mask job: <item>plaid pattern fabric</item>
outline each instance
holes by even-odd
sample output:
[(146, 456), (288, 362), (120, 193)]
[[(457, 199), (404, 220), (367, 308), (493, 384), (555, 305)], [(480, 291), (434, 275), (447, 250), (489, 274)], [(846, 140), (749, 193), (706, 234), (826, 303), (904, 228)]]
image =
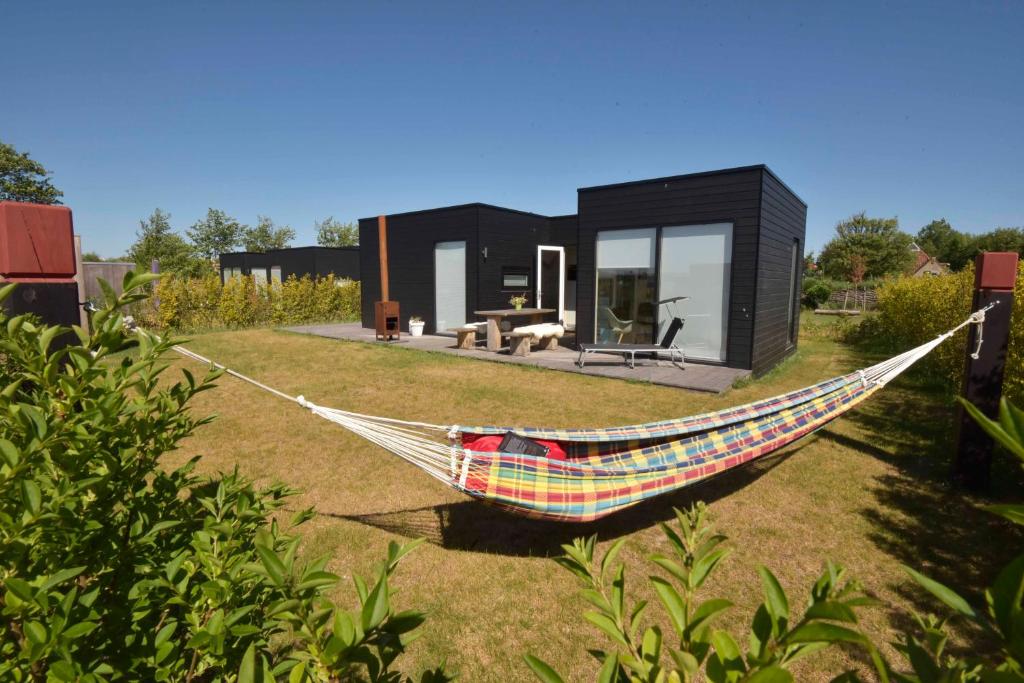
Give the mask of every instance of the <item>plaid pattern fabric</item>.
[[(745, 422), (797, 406), (829, 394), (852, 383), (862, 384), (858, 373), (841, 376), (786, 394), (740, 406), (693, 416), (643, 424), (605, 428), (583, 429), (554, 429), (520, 426), (507, 426), (459, 427), (459, 432), (484, 435), (501, 435), (511, 432), (536, 439), (552, 440), (566, 443), (571, 447), (575, 444), (588, 444), (571, 455), (595, 455), (619, 451), (623, 442), (628, 442), (635, 446), (650, 441), (668, 439), (707, 430)], [(603, 447), (599, 444), (612, 444)]]
[[(853, 375), (820, 384), (801, 400), (795, 398), (800, 392), (743, 407), (736, 412), (748, 411), (757, 417), (743, 421), (721, 416), (735, 411), (714, 412), (702, 433), (565, 461), (511, 453), (464, 451), (461, 467), (464, 471), (460, 488), (472, 496), (529, 517), (578, 522), (592, 521), (650, 498), (683, 487), (775, 451), (820, 428), (870, 396), (880, 387), (852, 381)], [(771, 403), (789, 406), (772, 411), (767, 410)], [(677, 425), (672, 429), (695, 430)], [(564, 432), (544, 431), (545, 435)]]

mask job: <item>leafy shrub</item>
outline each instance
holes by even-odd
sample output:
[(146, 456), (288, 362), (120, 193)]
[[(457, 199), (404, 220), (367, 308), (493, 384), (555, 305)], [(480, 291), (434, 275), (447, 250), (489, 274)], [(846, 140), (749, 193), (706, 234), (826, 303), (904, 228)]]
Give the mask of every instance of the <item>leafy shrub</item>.
[[(143, 680), (242, 681), (285, 679), (295, 682), (348, 679), (399, 680), (391, 667), (425, 617), (417, 612), (394, 612), (389, 582), (401, 558), (416, 545), (390, 545), (387, 557), (370, 582), (354, 576), (358, 608), (345, 611), (327, 598), (340, 579), (326, 570), (327, 558), (304, 562), (297, 559), (300, 539), (293, 530), (313, 516), (309, 509), (296, 514), (286, 530), (275, 518), (292, 491), (278, 484), (261, 490), (235, 472), (210, 479), (193, 474), (196, 459), (170, 472), (158, 466), (159, 459), (211, 418), (193, 418), (187, 407), (194, 396), (213, 387), (216, 371), (198, 379), (185, 370), (177, 382), (166, 377), (163, 357), (174, 341), (125, 330), (123, 311), (144, 296), (139, 292), (153, 276), (128, 274), (121, 298), (108, 291), (109, 306), (93, 315), (91, 335), (75, 327), (75, 344), (55, 350), (53, 342), (65, 330), (37, 325), (28, 315), (8, 319), (0, 312), (0, 351), (7, 359), (0, 373), (0, 680), (114, 681)], [(424, 680), (446, 680), (443, 670), (424, 673)], [(0, 290), (0, 300), (11, 294), (14, 284)]]
[[(899, 278), (883, 284), (878, 290), (878, 314), (872, 319), (863, 322), (850, 340), (867, 342), (887, 352), (902, 351), (929, 341), (963, 320), (970, 314), (973, 296), (974, 269), (970, 266), (961, 272), (938, 276)], [(966, 328), (937, 348), (920, 362), (922, 369), (939, 379), (950, 391), (958, 389), (962, 382), (968, 332)], [(1004, 394), (1012, 400), (1024, 400), (1024, 318), (1014, 315), (1011, 321), (1010, 343), (1004, 382)], [(1018, 272), (1015, 300), (1024, 296), (1024, 263)]]
[[(702, 600), (698, 592), (727, 555), (724, 536), (711, 532), (703, 502), (684, 513), (676, 510), (677, 528), (660, 525), (673, 551), (672, 556), (656, 555), (650, 558), (662, 573), (648, 578), (674, 631), (668, 637), (656, 626), (643, 627), (646, 601), (627, 604), (624, 566), (612, 567), (625, 539), (615, 543), (598, 563), (593, 556), (596, 537), (575, 540), (556, 561), (583, 581), (582, 596), (593, 608), (583, 615), (611, 641), (612, 649), (592, 651), (603, 664), (597, 680), (651, 682), (708, 680), (716, 683), (731, 681), (794, 681), (787, 668), (793, 663), (834, 644), (845, 643), (864, 648), (882, 668), (882, 661), (871, 642), (858, 629), (857, 609), (873, 604), (856, 581), (847, 580), (843, 568), (830, 563), (813, 586), (803, 614), (791, 612), (790, 601), (775, 576), (765, 567), (758, 568), (766, 597), (751, 620), (746, 653), (731, 633), (714, 627), (715, 618), (733, 605), (728, 600), (715, 598)], [(544, 662), (528, 654), (526, 661), (538, 678), (548, 683), (557, 683), (563, 679)]]
[(818, 278), (812, 278), (808, 277), (803, 280), (802, 287), (803, 294), (802, 299), (803, 306), (814, 309), (819, 308), (829, 299), (833, 290), (831, 286), (826, 282)]
[(218, 276), (212, 275), (204, 278), (166, 277), (155, 287), (154, 298), (131, 311), (143, 326), (180, 331), (192, 331), (222, 327), (241, 328), (273, 324), (298, 324), (359, 319), (360, 311), (360, 286), (358, 281), (336, 279), (331, 275), (318, 279), (289, 277), (285, 282), (260, 285), (252, 277), (235, 277), (222, 284)]

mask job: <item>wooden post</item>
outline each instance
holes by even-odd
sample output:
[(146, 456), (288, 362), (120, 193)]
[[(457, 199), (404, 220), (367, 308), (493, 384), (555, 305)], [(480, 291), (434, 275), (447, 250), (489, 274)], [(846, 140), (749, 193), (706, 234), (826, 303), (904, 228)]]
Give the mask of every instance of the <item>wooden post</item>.
[(380, 270), (381, 292), (381, 301), (389, 301), (389, 295), (388, 253), (387, 248), (387, 233), (386, 216), (378, 216), (378, 236), (379, 250)]
[[(964, 379), (961, 395), (990, 417), (997, 417), (1010, 332), (1010, 324), (1017, 271), (1018, 254), (1011, 252), (989, 252), (979, 254), (976, 259), (976, 275), (972, 312), (995, 302), (999, 303), (986, 312), (983, 326), (972, 325), (969, 329)], [(993, 442), (961, 407), (958, 417), (959, 427), (956, 458), (953, 469), (953, 479), (957, 485), (975, 491), (984, 491), (989, 488)], [(972, 357), (976, 349), (979, 331), (984, 340), (977, 358)]]
[(83, 330), (89, 331), (89, 321), (88, 314), (85, 308), (86, 284), (82, 257), (81, 236), (76, 234), (73, 236), (74, 242), (76, 271), (75, 278), (78, 288), (79, 312), (79, 323)]

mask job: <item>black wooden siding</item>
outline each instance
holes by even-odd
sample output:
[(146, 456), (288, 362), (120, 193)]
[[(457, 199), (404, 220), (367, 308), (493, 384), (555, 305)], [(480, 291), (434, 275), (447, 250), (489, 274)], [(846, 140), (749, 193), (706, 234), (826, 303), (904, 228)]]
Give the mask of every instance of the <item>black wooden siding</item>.
[[(799, 325), (799, 308), (806, 222), (806, 205), (797, 197), (770, 171), (765, 170), (762, 176), (761, 221), (757, 278), (757, 297), (755, 321), (756, 336), (753, 355), (752, 370), (756, 375), (765, 372), (796, 350)], [(798, 244), (797, 279), (794, 300), (790, 300), (790, 281), (792, 265), (792, 247), (795, 240)], [(792, 334), (793, 343), (790, 343), (790, 330), (787, 326), (791, 304), (795, 313)]]
[[(466, 241), (466, 301), (469, 312), (477, 308), (478, 242), (478, 208), (475, 204), (455, 207), (391, 215), (387, 217), (389, 286), (389, 298), (400, 303), (401, 327), (406, 330), (409, 317), (416, 314), (424, 319), (426, 333), (435, 333), (435, 287), (434, 254), (436, 243), (448, 241)], [(379, 246), (377, 236), (377, 218), (368, 218), (359, 220), (361, 269), (363, 279), (361, 293), (362, 323), (366, 328), (374, 325), (374, 302), (380, 300)]]
[(577, 335), (581, 342), (592, 342), (594, 335), (597, 232), (605, 230), (729, 222), (733, 224), (733, 247), (730, 304), (726, 346), (727, 366), (751, 368), (758, 225), (762, 168), (753, 167), (706, 174), (698, 174), (579, 190), (579, 252), (577, 290)]
[(331, 274), (338, 278), (360, 279), (360, 264), (359, 247), (343, 247), (339, 248), (321, 247), (298, 247), (276, 250), (271, 250), (265, 253), (243, 252), (226, 253), (219, 256), (221, 270), (227, 267), (241, 268), (244, 274), (251, 274), (253, 269), (266, 269), (269, 281), (271, 267), (277, 266), (281, 267), (282, 280), (292, 276), (300, 278), (307, 274), (313, 277), (324, 277)]
[[(787, 328), (792, 240), (798, 240), (801, 263), (805, 236), (806, 205), (763, 165), (578, 190), (578, 215), (548, 217), (481, 204), (466, 205), (388, 216), (390, 298), (400, 302), (404, 330), (410, 314), (424, 317), (428, 334), (434, 332), (434, 244), (443, 241), (466, 241), (466, 320), (475, 320), (474, 310), (508, 307), (509, 292), (502, 290), (502, 270), (507, 267), (527, 269), (530, 274), (529, 295), (531, 304), (535, 293), (536, 247), (541, 244), (577, 247), (576, 286), (577, 335), (580, 342), (594, 341), (596, 234), (603, 230), (658, 227), (729, 222), (733, 225), (733, 251), (725, 364), (762, 373), (794, 351)], [(373, 326), (373, 302), (380, 299), (377, 218), (360, 219), (360, 271), (362, 275), (362, 325)]]

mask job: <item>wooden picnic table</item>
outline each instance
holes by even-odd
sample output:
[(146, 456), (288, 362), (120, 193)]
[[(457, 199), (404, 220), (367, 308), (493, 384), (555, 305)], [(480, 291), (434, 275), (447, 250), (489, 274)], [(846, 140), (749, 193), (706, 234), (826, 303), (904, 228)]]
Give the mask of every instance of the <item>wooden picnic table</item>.
[(543, 322), (543, 315), (556, 312), (556, 309), (540, 308), (526, 308), (516, 309), (503, 309), (474, 311), (474, 315), (485, 317), (487, 321), (487, 329), (486, 348), (490, 351), (499, 351), (501, 347), (501, 333), (500, 324), (502, 320), (512, 317), (530, 317), (530, 324), (537, 324)]

